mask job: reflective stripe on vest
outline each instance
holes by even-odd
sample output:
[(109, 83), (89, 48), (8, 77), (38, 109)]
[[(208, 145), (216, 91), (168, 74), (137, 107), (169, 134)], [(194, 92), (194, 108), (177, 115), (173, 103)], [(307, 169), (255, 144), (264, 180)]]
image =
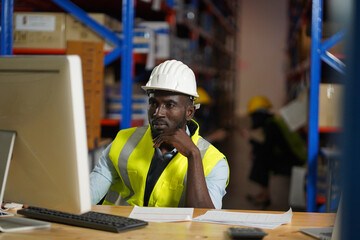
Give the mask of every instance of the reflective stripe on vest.
[[(136, 128), (129, 129), (134, 130), (133, 132), (129, 131), (131, 134), (127, 140), (124, 144), (120, 152), (118, 159), (118, 168), (116, 169), (118, 172), (120, 177), (122, 177), (122, 183), (125, 184), (129, 192), (128, 196), (121, 198), (119, 192), (113, 189), (116, 184), (113, 184), (110, 188), (105, 198), (104, 204), (131, 205), (126, 202), (130, 197), (134, 195), (134, 192), (131, 185), (127, 172), (127, 168), (128, 160), (130, 155), (133, 151), (138, 142), (139, 142), (148, 128), (146, 127), (140, 127)], [(136, 144), (131, 144), (132, 142)]]
[(124, 197), (124, 201), (126, 201), (134, 195), (134, 192), (131, 185), (128, 174), (127, 173), (127, 168), (128, 162), (130, 155), (134, 150), (136, 146), (140, 141), (145, 133), (147, 129), (148, 128), (142, 127), (140, 128), (136, 128), (135, 132), (132, 134), (124, 146), (120, 153), (118, 161), (118, 168), (123, 181), (130, 191), (130, 193), (125, 199)]

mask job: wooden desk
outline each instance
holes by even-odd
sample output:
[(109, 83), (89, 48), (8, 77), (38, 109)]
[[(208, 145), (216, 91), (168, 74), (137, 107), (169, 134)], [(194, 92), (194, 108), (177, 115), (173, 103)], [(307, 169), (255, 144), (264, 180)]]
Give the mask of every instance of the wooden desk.
[[(106, 239), (162, 239), (166, 240), (179, 239), (229, 239), (224, 232), (232, 225), (215, 224), (213, 223), (187, 222), (178, 222), (176, 223), (150, 223), (146, 227), (121, 233), (114, 233), (84, 228), (76, 227), (60, 224), (52, 223), (51, 228), (16, 232), (12, 233), (0, 233), (0, 240), (30, 239), (34, 240), (43, 239), (67, 239), (88, 240), (95, 239), (99, 240)], [(272, 239), (313, 239), (313, 238), (299, 232), (299, 228), (312, 227), (326, 227), (333, 226), (335, 219), (335, 214), (331, 213), (312, 213), (294, 212), (291, 223), (277, 227), (273, 230), (263, 229), (269, 234), (263, 239), (267, 240)], [(93, 206), (93, 210), (96, 211), (118, 215), (129, 216), (133, 207), (107, 206)], [(208, 210), (204, 209), (195, 209), (193, 218), (203, 214)], [(231, 211), (254, 212), (260, 212), (256, 211), (231, 210)], [(266, 212), (269, 213), (281, 213), (279, 212)]]

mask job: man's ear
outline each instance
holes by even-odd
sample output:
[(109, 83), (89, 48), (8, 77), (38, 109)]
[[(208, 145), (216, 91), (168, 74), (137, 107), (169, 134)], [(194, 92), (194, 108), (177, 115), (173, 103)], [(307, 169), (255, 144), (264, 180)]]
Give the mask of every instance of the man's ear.
[(187, 105), (186, 115), (186, 119), (187, 121), (191, 120), (194, 116), (196, 109), (194, 105), (189, 105), (188, 107)]

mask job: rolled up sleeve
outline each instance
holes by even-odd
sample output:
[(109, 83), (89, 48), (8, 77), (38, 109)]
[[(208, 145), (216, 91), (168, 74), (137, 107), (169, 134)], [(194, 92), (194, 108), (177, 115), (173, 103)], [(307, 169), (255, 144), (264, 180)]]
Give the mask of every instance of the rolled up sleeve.
[(212, 201), (216, 209), (221, 209), (222, 207), (222, 200), (226, 193), (225, 189), (227, 184), (229, 173), (229, 168), (226, 160), (222, 159), (217, 163), (211, 171), (205, 178), (206, 184)]

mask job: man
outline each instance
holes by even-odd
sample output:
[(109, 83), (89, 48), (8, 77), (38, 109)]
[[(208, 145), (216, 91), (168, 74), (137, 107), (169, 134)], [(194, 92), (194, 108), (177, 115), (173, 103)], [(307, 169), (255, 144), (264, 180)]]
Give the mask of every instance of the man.
[(249, 178), (260, 185), (261, 189), (260, 193), (254, 196), (248, 195), (247, 197), (253, 204), (261, 206), (264, 209), (270, 205), (269, 179), (271, 173), (287, 176), (291, 176), (291, 170), (294, 165), (303, 165), (306, 161), (306, 145), (297, 132), (292, 132), (281, 118), (271, 113), (270, 109), (272, 106), (271, 102), (265, 97), (261, 96), (255, 96), (249, 101), (248, 108), (248, 113), (251, 119), (252, 129), (257, 129), (261, 128), (265, 139), (262, 142), (249, 138), (249, 134), (243, 130), (242, 134), (244, 137), (249, 139), (252, 146), (253, 156), (253, 165), (252, 165)]
[(103, 153), (97, 165), (92, 172), (90, 179), (93, 205), (97, 203), (106, 195), (104, 204), (112, 204), (146, 206), (168, 207), (222, 208), (222, 198), (226, 193), (225, 189), (228, 183), (229, 169), (225, 156), (213, 146), (199, 135), (199, 125), (192, 119), (196, 109), (194, 102), (197, 97), (195, 76), (192, 70), (180, 61), (170, 60), (162, 63), (154, 68), (147, 83), (143, 88), (149, 94), (149, 106), (148, 110), (149, 126), (140, 127), (121, 130), (112, 143)]

